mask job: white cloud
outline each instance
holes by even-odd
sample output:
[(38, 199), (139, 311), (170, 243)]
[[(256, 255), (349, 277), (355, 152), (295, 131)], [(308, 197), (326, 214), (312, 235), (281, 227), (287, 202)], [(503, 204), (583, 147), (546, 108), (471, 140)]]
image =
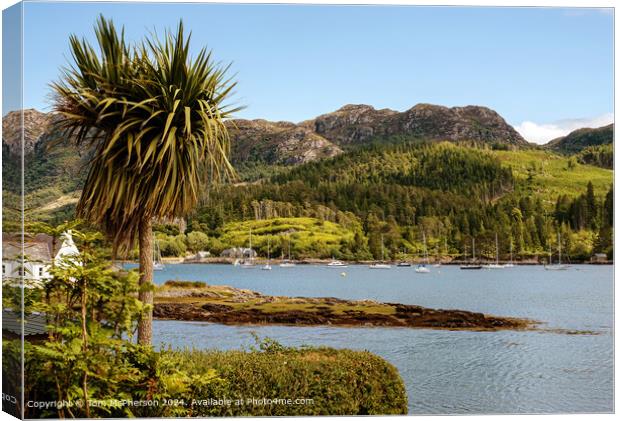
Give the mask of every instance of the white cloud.
[(580, 118), (560, 120), (552, 123), (543, 123), (541, 124), (530, 121), (525, 121), (514, 128), (528, 141), (538, 144), (544, 144), (551, 140), (565, 135), (577, 129), (586, 127), (593, 128), (604, 126), (614, 122), (614, 115), (611, 113), (607, 113), (593, 118)]

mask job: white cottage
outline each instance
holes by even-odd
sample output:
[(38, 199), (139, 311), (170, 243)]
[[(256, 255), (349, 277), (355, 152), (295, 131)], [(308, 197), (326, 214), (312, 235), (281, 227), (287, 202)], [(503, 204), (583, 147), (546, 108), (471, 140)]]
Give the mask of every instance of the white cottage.
[(79, 251), (76, 246), (72, 238), (71, 232), (67, 231), (61, 236), (60, 240), (54, 241), (53, 237), (45, 234), (38, 234), (33, 237), (25, 237), (23, 251), (25, 262), (22, 266), (21, 259), (22, 250), (19, 237), (12, 236), (3, 234), (2, 259), (2, 279), (18, 279), (23, 277), (25, 286), (35, 287), (41, 285), (41, 283), (50, 278), (49, 269), (53, 260), (57, 265), (66, 257), (79, 255)]

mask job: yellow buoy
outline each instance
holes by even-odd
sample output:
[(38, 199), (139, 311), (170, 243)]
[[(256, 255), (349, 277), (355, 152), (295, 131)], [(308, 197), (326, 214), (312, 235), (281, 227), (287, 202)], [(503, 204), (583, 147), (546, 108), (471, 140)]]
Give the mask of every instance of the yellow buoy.
[(339, 274), (343, 277), (346, 277), (347, 276), (346, 272), (341, 272), (341, 274)]

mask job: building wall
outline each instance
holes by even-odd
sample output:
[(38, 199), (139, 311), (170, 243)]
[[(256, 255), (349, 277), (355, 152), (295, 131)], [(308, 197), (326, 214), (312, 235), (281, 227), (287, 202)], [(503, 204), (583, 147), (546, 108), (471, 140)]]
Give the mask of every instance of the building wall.
[[(25, 286), (39, 286), (43, 280), (50, 279), (51, 277), (49, 273), (49, 265), (42, 262), (27, 262), (23, 265), (24, 273)], [(7, 278), (13, 278), (17, 279), (20, 278), (20, 262), (9, 260), (3, 260), (2, 265), (2, 276), (3, 280)]]

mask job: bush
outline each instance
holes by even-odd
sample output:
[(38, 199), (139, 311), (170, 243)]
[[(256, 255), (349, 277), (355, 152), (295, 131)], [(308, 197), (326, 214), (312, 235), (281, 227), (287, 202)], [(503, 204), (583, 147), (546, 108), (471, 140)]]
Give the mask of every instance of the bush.
[[(158, 401), (159, 405), (144, 407), (128, 406), (91, 409), (90, 417), (157, 417), (256, 416), (345, 415), (407, 414), (407, 397), (403, 381), (394, 367), (378, 356), (365, 351), (339, 350), (328, 348), (286, 348), (271, 340), (265, 340), (259, 348), (246, 351), (180, 351), (164, 350), (159, 352), (127, 343), (115, 358), (116, 362), (123, 361), (125, 376), (101, 379), (111, 383), (94, 393), (91, 399), (124, 399)], [(53, 377), (46, 374), (47, 356), (39, 351), (41, 347), (25, 342), (26, 400), (54, 401), (58, 399)], [(3, 366), (18, 361), (20, 341), (3, 341)], [(55, 407), (45, 410), (29, 408), (27, 414), (29, 418), (56, 418), (61, 415)], [(85, 416), (81, 408), (72, 408), (72, 413), (62, 412), (64, 416)], [(228, 400), (229, 404), (220, 405), (204, 404), (209, 400)], [(290, 404), (279, 401), (264, 403), (261, 399), (292, 399)], [(80, 385), (79, 378), (75, 378), (73, 387), (79, 393)], [(302, 398), (304, 402), (294, 401)]]
[(186, 239), (187, 247), (190, 251), (195, 252), (206, 250), (209, 246), (209, 237), (205, 233), (198, 231), (194, 231), (187, 234)]
[[(217, 379), (196, 390), (193, 396), (184, 395), (189, 416), (275, 416), (332, 415), (407, 414), (407, 397), (403, 381), (395, 368), (380, 357), (365, 351), (339, 350), (328, 348), (285, 348), (268, 339), (258, 350), (242, 351), (170, 351), (169, 358), (189, 376), (206, 375), (208, 370), (213, 370), (217, 375)], [(192, 399), (230, 399), (230, 405), (205, 406), (197, 405), (191, 406)], [(277, 403), (265, 404), (252, 402), (263, 398), (272, 399), (292, 399), (292, 404)], [(295, 399), (305, 399), (305, 404), (295, 404)]]
[(153, 227), (153, 231), (165, 234), (171, 236), (175, 236), (180, 234), (180, 231), (178, 226), (173, 224), (155, 224)]
[(161, 255), (164, 257), (180, 257), (185, 255), (187, 248), (185, 241), (185, 234), (180, 234), (176, 236), (158, 235), (157, 238), (158, 238)]

